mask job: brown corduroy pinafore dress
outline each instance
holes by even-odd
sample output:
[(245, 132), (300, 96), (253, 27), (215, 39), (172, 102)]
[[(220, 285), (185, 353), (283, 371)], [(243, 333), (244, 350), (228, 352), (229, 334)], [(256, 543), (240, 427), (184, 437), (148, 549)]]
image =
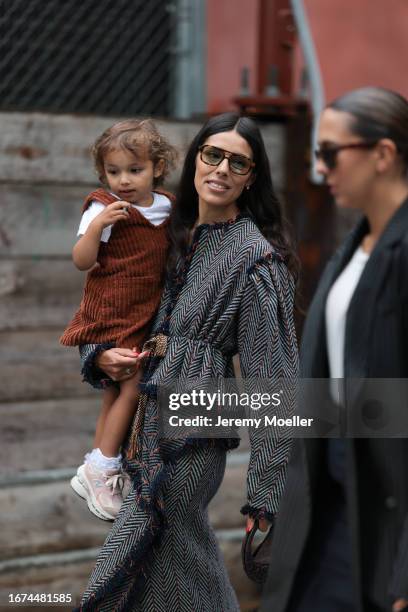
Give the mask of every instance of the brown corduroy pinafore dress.
[[(116, 346), (126, 348), (141, 347), (149, 331), (150, 324), (159, 304), (163, 287), (168, 246), (168, 219), (158, 226), (153, 225), (135, 207), (129, 207), (129, 219), (117, 222), (112, 228), (112, 232), (108, 243), (100, 243), (97, 261), (97, 265), (88, 272), (82, 300), (79, 308), (60, 339), (62, 345), (73, 346), (95, 343), (113, 342)], [(101, 188), (88, 195), (83, 206), (83, 212), (95, 200), (105, 205), (115, 202), (116, 198)], [(163, 191), (157, 191), (173, 200), (173, 195)]]

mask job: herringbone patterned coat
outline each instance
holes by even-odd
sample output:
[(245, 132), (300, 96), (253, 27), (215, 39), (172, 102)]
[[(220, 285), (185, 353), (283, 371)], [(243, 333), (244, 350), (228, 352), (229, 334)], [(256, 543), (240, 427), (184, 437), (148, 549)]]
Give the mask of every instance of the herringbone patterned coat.
[[(145, 399), (143, 428), (135, 423), (128, 447), (127, 469), (133, 476), (134, 488), (125, 501), (99, 556), (81, 605), (82, 610), (152, 612), (238, 612), (239, 606), (227, 575), (207, 514), (207, 506), (219, 487), (224, 473), (226, 449), (235, 447), (237, 440), (160, 440), (158, 434), (157, 386), (179, 379), (197, 378), (203, 381), (233, 377), (232, 355), (239, 353), (242, 375), (246, 378), (296, 377), (298, 365), (297, 345), (293, 318), (294, 282), (282, 258), (262, 235), (251, 219), (241, 216), (233, 222), (199, 226), (195, 232), (189, 252), (180, 264), (177, 278), (166, 287), (151, 335), (163, 334), (168, 338), (165, 355), (153, 357), (148, 365), (142, 387)], [(277, 512), (284, 483), (291, 441), (261, 434), (251, 428), (251, 452), (247, 485), (248, 505), (242, 510), (254, 516), (270, 516)], [(138, 450), (134, 457), (131, 449), (135, 442)], [(95, 373), (85, 367), (89, 379)]]

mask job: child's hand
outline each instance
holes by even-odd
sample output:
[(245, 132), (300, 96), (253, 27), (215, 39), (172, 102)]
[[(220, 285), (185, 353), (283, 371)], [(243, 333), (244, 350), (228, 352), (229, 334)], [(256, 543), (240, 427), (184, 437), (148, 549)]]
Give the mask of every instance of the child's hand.
[(95, 218), (92, 223), (102, 229), (109, 226), (114, 224), (118, 221), (127, 219), (129, 215), (128, 209), (130, 205), (128, 202), (120, 200), (106, 206), (103, 211), (99, 214)]

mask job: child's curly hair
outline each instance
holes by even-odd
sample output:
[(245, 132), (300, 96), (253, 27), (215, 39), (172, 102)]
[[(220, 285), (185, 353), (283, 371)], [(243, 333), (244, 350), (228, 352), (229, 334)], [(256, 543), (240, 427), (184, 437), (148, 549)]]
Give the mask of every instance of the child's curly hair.
[(178, 157), (178, 152), (159, 132), (154, 122), (150, 119), (129, 119), (117, 123), (112, 126), (103, 132), (101, 136), (96, 140), (92, 148), (92, 152), (95, 168), (102, 184), (106, 184), (106, 179), (104, 167), (104, 157), (110, 151), (121, 148), (129, 151), (138, 157), (147, 153), (148, 156), (155, 166), (162, 159), (164, 163), (162, 175), (154, 179), (153, 187), (163, 183), (171, 168), (174, 168)]

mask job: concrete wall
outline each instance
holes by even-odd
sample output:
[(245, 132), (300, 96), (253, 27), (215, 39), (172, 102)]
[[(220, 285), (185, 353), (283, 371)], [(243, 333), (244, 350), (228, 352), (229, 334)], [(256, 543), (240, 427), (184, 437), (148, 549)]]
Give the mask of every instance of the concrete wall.
[[(69, 480), (86, 451), (90, 449), (99, 405), (99, 394), (80, 381), (78, 351), (60, 346), (57, 340), (79, 303), (84, 277), (72, 264), (70, 255), (78, 224), (82, 199), (96, 184), (89, 154), (89, 145), (114, 119), (36, 114), (0, 113), (0, 356), (0, 466), (0, 503), (2, 528), (0, 532), (0, 603), (6, 602), (9, 592), (36, 592), (71, 593), (76, 599), (84, 588), (98, 551), (110, 527), (92, 515), (70, 489)], [(241, 567), (240, 552), (244, 521), (239, 511), (245, 497), (245, 475), (249, 448), (244, 447), (230, 455), (225, 480), (211, 507), (210, 515), (243, 610), (255, 609), (259, 590), (244, 575)], [(283, 181), (283, 130), (278, 126), (265, 126), (263, 130), (278, 187)], [(160, 128), (183, 152), (197, 131), (199, 124), (158, 122)], [(169, 180), (173, 186), (178, 179), (178, 171)]]

